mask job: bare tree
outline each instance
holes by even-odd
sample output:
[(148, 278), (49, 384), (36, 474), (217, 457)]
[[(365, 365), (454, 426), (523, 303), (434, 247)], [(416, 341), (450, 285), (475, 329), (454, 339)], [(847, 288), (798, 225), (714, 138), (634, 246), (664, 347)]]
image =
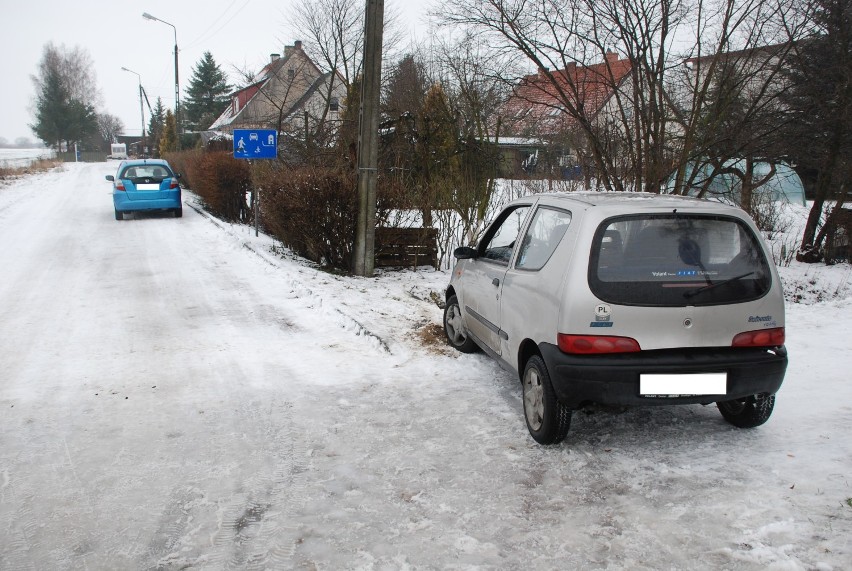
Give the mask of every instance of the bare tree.
[[(296, 5), (293, 28), (303, 38), (305, 51), (324, 73), (329, 74), (329, 80), (324, 86), (322, 92), (327, 103), (326, 112), (318, 120), (317, 125), (327, 125), (327, 113), (335, 99), (340, 100), (335, 94), (340, 83), (345, 87), (346, 94), (344, 98), (350, 105), (357, 101), (352, 90), (362, 72), (363, 63), (365, 6), (362, 0), (307, 0)], [(383, 55), (392, 57), (401, 37), (396, 23), (399, 16), (395, 11), (386, 7), (384, 16)]]
[(125, 127), (120, 118), (110, 114), (104, 113), (97, 115), (98, 133), (103, 145), (108, 149), (110, 144), (117, 141), (117, 136), (124, 132)]
[[(790, 79), (793, 86), (786, 100), (795, 112), (795, 119), (783, 134), (794, 142), (791, 155), (801, 169), (812, 175), (814, 200), (801, 240), (800, 260), (811, 262), (819, 261), (822, 247), (835, 224), (835, 218), (841, 214), (841, 207), (850, 191), (849, 178), (852, 173), (852, 56), (852, 7), (847, 0), (812, 0), (802, 4), (802, 9), (811, 27), (809, 37), (797, 47)], [(822, 219), (827, 209), (828, 217), (824, 224)]]
[[(744, 53), (769, 44), (790, 45), (789, 29), (783, 27), (793, 0), (547, 0), (534, 3), (522, 0), (446, 0), (437, 15), (442, 21), (479, 30), (504, 51), (522, 56), (538, 73), (524, 80), (554, 102), (552, 111), (563, 115), (566, 128), (577, 132), (593, 165), (598, 182), (609, 190), (640, 189), (659, 193), (672, 171), (678, 172), (675, 191), (686, 191), (689, 165), (721, 147), (728, 134), (721, 123), (714, 124), (707, 109), (711, 102), (711, 87), (720, 80), (721, 64), (731, 52)], [(767, 94), (776, 79), (780, 58), (765, 61), (764, 73), (749, 76), (757, 85), (753, 92)], [(742, 101), (721, 98), (715, 99), (715, 117), (724, 116), (734, 108), (742, 109)], [(767, 105), (764, 100), (745, 109), (753, 117)], [(734, 144), (729, 151), (732, 156), (738, 150)], [(692, 69), (685, 69), (686, 61), (692, 61)], [(622, 61), (630, 64), (625, 74)]]
[(438, 223), (440, 252), (442, 260), (454, 246), (474, 240), (482, 230), (495, 187), (500, 157), (496, 144), (500, 127), (499, 114), (507, 93), (503, 80), (505, 60), (498, 57), (471, 34), (464, 34), (454, 40), (445, 40), (429, 51), (427, 60), (424, 50), (406, 56), (389, 74), (384, 105), (387, 119), (384, 140), (384, 179), (401, 187), (413, 207), (419, 210), (425, 227)]
[(497, 145), (501, 136), (502, 120), (500, 116), (508, 95), (508, 88), (503, 80), (511, 63), (492, 51), (489, 46), (474, 34), (464, 34), (452, 43), (445, 43), (438, 52), (437, 61), (446, 85), (453, 112), (458, 118), (460, 132), (458, 140), (458, 172), (451, 198), (447, 203), (459, 216), (463, 224), (464, 242), (473, 242), (484, 228), (500, 168), (500, 155)]

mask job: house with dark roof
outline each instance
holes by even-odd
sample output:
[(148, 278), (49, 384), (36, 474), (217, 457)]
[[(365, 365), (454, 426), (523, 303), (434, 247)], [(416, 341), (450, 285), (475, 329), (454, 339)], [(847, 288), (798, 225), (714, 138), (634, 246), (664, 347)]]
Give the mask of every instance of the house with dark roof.
[(286, 46), (283, 57), (278, 53), (271, 54), (269, 63), (259, 72), (253, 82), (231, 94), (229, 105), (205, 133), (205, 140), (215, 136), (230, 136), (234, 129), (276, 129), (281, 136), (304, 138), (306, 129), (314, 134), (320, 127), (339, 123), (347, 88), (338, 72), (323, 72), (305, 52), (300, 41), (296, 41), (293, 46)]
[(613, 114), (618, 112), (619, 107), (615, 99), (619, 92), (625, 94), (633, 65), (628, 59), (621, 59), (617, 52), (608, 52), (601, 63), (584, 66), (573, 63), (561, 70), (551, 71), (543, 68), (537, 73), (523, 77), (515, 86), (504, 107), (503, 118), (503, 131), (508, 138), (522, 138), (539, 141), (542, 148), (534, 151), (525, 150), (528, 156), (516, 158), (527, 173), (533, 172), (538, 164), (540, 154), (549, 154), (551, 158), (551, 167), (560, 169), (563, 176), (575, 176), (577, 172), (577, 156), (583, 143), (580, 118), (592, 123), (605, 121)]

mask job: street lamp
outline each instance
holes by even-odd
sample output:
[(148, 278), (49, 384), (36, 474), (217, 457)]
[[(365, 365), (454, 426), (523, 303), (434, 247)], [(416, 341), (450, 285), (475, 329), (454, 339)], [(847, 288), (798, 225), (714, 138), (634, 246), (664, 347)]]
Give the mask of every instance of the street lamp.
[(144, 154), (145, 138), (146, 135), (145, 130), (144, 110), (143, 105), (143, 92), (141, 84), (141, 75), (134, 71), (125, 67), (121, 67), (122, 70), (133, 74), (137, 75), (139, 86), (140, 113), (142, 124), (142, 149), (139, 150)]
[(177, 148), (180, 149), (180, 139), (181, 131), (179, 115), (179, 86), (178, 63), (178, 48), (176, 31), (176, 27), (172, 24), (145, 12), (142, 14), (143, 18), (163, 23), (172, 27), (174, 31), (175, 44), (174, 47), (174, 56), (175, 60), (174, 64), (175, 74), (175, 118), (177, 134)]

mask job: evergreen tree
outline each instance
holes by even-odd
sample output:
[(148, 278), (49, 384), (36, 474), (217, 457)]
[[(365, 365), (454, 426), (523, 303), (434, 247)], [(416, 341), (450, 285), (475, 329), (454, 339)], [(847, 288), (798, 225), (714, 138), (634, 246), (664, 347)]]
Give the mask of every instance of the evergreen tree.
[(383, 95), (383, 113), (393, 119), (397, 118), (406, 113), (416, 116), (420, 114), (429, 85), (423, 64), (409, 54), (402, 58), (394, 69), (390, 72)]
[(177, 150), (177, 134), (175, 117), (171, 110), (167, 110), (165, 120), (165, 124), (159, 144), (159, 154), (162, 156), (169, 152), (173, 152)]
[(37, 137), (49, 145), (59, 149), (62, 142), (66, 140), (67, 129), (65, 123), (66, 108), (68, 103), (68, 92), (63, 86), (57, 67), (48, 66), (42, 72), (47, 74), (41, 78), (41, 90), (36, 96), (36, 110), (35, 123), (30, 126)]
[(73, 51), (70, 55), (62, 52), (51, 44), (46, 44), (37, 74), (31, 77), (36, 90), (35, 121), (30, 126), (35, 134), (47, 144), (59, 149), (65, 142), (69, 147), (73, 143), (83, 141), (98, 133), (97, 113), (92, 103), (93, 97), (75, 88), (77, 80), (71, 73), (79, 73), (81, 62), (85, 63), (85, 54), (78, 50)]
[(453, 178), (457, 173), (458, 129), (445, 92), (441, 84), (434, 84), (425, 95), (420, 115), (417, 119), (417, 137), (414, 152), (412, 172), (414, 176), (415, 192), (419, 197), (424, 226), (428, 227), (432, 226), (432, 208), (445, 200), (449, 190), (454, 186)]
[(205, 52), (194, 68), (186, 94), (183, 111), (183, 118), (189, 131), (196, 131), (205, 130), (221, 113), (228, 103), (231, 87), (227, 82), (227, 78), (218, 65), (210, 52)]
[(162, 102), (162, 99), (158, 97), (149, 121), (148, 132), (151, 141), (152, 147), (150, 151), (153, 157), (160, 157), (160, 141), (165, 128), (166, 114), (166, 110)]

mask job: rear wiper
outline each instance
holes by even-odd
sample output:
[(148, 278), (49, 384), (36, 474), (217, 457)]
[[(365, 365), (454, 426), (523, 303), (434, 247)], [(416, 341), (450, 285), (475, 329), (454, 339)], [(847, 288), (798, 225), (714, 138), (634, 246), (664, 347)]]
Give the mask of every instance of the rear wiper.
[(689, 299), (707, 290), (733, 282), (749, 276), (755, 274), (755, 270), (750, 272), (733, 277), (719, 282), (711, 283), (705, 286), (692, 290), (688, 291), (683, 294), (685, 298)]

